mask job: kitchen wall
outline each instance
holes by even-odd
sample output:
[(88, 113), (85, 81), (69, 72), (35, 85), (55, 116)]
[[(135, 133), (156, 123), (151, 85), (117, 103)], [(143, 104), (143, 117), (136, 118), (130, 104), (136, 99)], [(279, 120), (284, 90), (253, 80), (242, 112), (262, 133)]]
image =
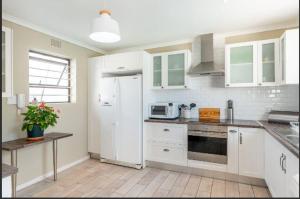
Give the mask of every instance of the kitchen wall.
[[(203, 107), (217, 107), (221, 108), (221, 118), (226, 118), (226, 103), (230, 98), (234, 103), (234, 109), (235, 119), (249, 119), (258, 120), (267, 119), (267, 113), (271, 110), (284, 110), (299, 111), (299, 85), (287, 85), (283, 86), (261, 87), (237, 88), (225, 88), (225, 80), (224, 76), (202, 76), (198, 77), (191, 77), (191, 89), (183, 90), (150, 90), (150, 80), (148, 80), (149, 84), (148, 86), (146, 103), (161, 102), (171, 101), (180, 103), (189, 104), (193, 102), (197, 104), (197, 108)], [(225, 56), (224, 48), (226, 43), (234, 43), (255, 40), (277, 38), (284, 32), (283, 28), (274, 30), (248, 34), (242, 35), (233, 35), (229, 37), (228, 34), (214, 34), (214, 57), (215, 61), (220, 67), (224, 68)], [(174, 50), (191, 49), (191, 43), (148, 49), (144, 49), (150, 53), (156, 53)], [(192, 117), (198, 117), (197, 109), (192, 112)], [(145, 71), (144, 76), (148, 76), (149, 71)]]
[[(262, 120), (267, 118), (267, 112), (273, 109), (278, 110), (284, 110), (299, 111), (299, 85), (282, 86), (262, 87), (236, 88), (224, 88), (224, 76), (201, 76), (197, 77), (191, 78), (191, 89), (183, 90), (157, 90), (149, 91), (148, 97), (150, 96), (149, 102), (167, 101), (171, 101), (180, 103), (189, 104), (193, 102), (197, 104), (197, 108), (203, 107), (216, 107), (221, 108), (221, 118), (226, 118), (226, 103), (229, 99), (233, 100), (234, 106), (234, 113), (235, 119), (241, 119)], [(198, 117), (197, 109), (192, 112), (192, 117)]]
[[(72, 137), (66, 138), (58, 141), (58, 168), (69, 164), (88, 156), (87, 149), (87, 77), (88, 57), (101, 55), (98, 53), (87, 49), (61, 40), (61, 48), (51, 47), (49, 42), (53, 37), (47, 35), (2, 19), (2, 25), (13, 29), (13, 76), (14, 94), (19, 93), (25, 93), (27, 102), (28, 100), (28, 51), (31, 49), (69, 58), (76, 64), (76, 94), (76, 102), (63, 104), (52, 104), (55, 108), (59, 108), (62, 113), (57, 125), (55, 128), (48, 129), (47, 132), (55, 131), (60, 132), (68, 132), (73, 133)], [(52, 143), (49, 143), (23, 149), (18, 151), (18, 177), (17, 181), (18, 185), (22, 184), (42, 175), (52, 171)], [(2, 141), (6, 141), (26, 136), (26, 132), (21, 132), (22, 117), (17, 114), (16, 105), (7, 105), (7, 98), (2, 98)], [(10, 163), (10, 153), (2, 151), (2, 162)]]

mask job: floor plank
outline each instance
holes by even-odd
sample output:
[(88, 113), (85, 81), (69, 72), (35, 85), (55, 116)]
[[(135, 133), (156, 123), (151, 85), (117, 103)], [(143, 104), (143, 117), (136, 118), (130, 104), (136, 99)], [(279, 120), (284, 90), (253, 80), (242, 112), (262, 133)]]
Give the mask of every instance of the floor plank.
[(226, 181), (225, 185), (226, 189), (225, 190), (225, 194), (227, 198), (232, 198), (239, 197), (239, 184), (235, 182)]
[(214, 179), (213, 181), (211, 193), (211, 197), (225, 197), (225, 181), (223, 180)]
[(201, 178), (200, 176), (192, 175), (189, 179), (189, 180), (182, 195), (182, 197), (196, 197), (200, 184)]
[(212, 188), (213, 179), (211, 178), (202, 177), (198, 191), (197, 196), (198, 197), (210, 197)]
[(240, 197), (254, 197), (254, 195), (251, 185), (243, 184), (240, 183), (239, 185), (239, 189)]
[(189, 180), (190, 176), (191, 175), (187, 174), (182, 173), (177, 179), (174, 185), (170, 191), (169, 190), (168, 197), (176, 197), (181, 196), (184, 191), (185, 188)]

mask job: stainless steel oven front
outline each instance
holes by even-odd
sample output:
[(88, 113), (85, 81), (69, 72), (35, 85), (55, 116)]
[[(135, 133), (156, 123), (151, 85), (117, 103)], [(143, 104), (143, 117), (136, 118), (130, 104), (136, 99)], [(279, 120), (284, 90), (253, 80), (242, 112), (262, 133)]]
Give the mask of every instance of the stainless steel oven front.
[(200, 125), (188, 125), (188, 159), (223, 164), (227, 164), (227, 127), (223, 126), (209, 125)]

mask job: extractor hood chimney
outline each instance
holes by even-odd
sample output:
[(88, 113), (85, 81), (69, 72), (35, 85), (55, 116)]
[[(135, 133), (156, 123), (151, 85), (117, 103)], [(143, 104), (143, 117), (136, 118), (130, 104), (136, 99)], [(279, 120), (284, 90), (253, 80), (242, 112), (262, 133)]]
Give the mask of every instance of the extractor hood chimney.
[(209, 34), (200, 35), (195, 38), (192, 44), (192, 66), (189, 72), (187, 73), (190, 75), (224, 75), (224, 70), (217, 66), (215, 62), (214, 61), (214, 56), (213, 37), (213, 33), (209, 33)]

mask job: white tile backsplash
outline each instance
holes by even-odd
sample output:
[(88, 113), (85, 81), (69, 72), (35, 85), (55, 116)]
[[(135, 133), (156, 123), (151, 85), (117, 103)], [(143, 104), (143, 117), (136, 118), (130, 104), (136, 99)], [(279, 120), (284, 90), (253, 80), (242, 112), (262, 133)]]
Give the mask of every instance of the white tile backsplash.
[(192, 117), (198, 117), (198, 108), (203, 107), (219, 107), (221, 110), (221, 118), (226, 118), (226, 114), (227, 100), (233, 100), (234, 106), (234, 115), (235, 119), (247, 119), (256, 120), (267, 119), (267, 113), (271, 110), (284, 110), (299, 111), (299, 85), (272, 86), (268, 87), (231, 88), (224, 88), (224, 76), (201, 76), (191, 78), (191, 89), (185, 90), (151, 90), (149, 94), (151, 97), (151, 102), (164, 102), (168, 101), (189, 104), (193, 102), (197, 104), (197, 108), (192, 111)]

